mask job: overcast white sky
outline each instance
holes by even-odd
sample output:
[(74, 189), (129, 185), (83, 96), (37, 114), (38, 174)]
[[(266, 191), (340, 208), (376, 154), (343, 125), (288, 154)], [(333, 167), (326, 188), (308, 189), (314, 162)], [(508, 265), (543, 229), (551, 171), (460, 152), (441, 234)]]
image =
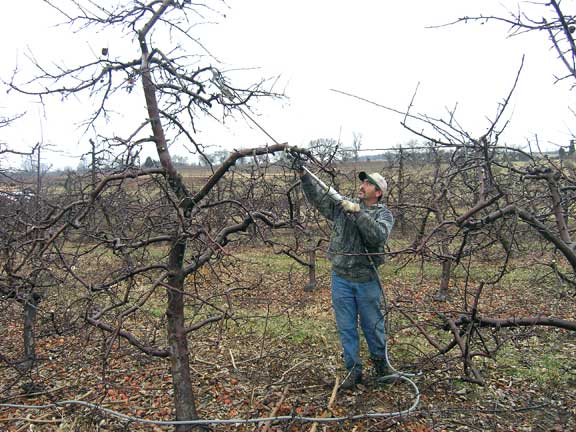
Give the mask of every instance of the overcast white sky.
[[(525, 59), (524, 71), (506, 117), (512, 121), (501, 141), (518, 146), (537, 135), (541, 144), (548, 149), (568, 144), (573, 116), (568, 109), (571, 103), (570, 83), (554, 84), (554, 74), (564, 73), (543, 33), (507, 38), (504, 25), (472, 23), (432, 29), (426, 27), (450, 22), (462, 16), (506, 14), (507, 9), (528, 8), (541, 16), (545, 9), (517, 1), (473, 0), (408, 0), (397, 2), (359, 0), (354, 2), (333, 0), (229, 0), (227, 16), (216, 26), (204, 29), (203, 41), (215, 55), (232, 67), (257, 67), (253, 79), (281, 75), (278, 90), (285, 90), (289, 101), (262, 104), (258, 120), (277, 141), (303, 145), (316, 138), (335, 138), (349, 145), (355, 132), (363, 134), (363, 148), (389, 148), (416, 138), (400, 126), (402, 117), (369, 104), (329, 91), (338, 89), (399, 110), (405, 110), (419, 84), (413, 111), (435, 117), (447, 117), (447, 110), (458, 104), (457, 119), (475, 137), (484, 133), (499, 104), (507, 95), (513, 83), (523, 55)], [(0, 78), (7, 80), (15, 66), (23, 67), (25, 54), (30, 51), (40, 58), (56, 62), (64, 58), (68, 66), (97, 52), (103, 45), (118, 50), (122, 44), (105, 34), (81, 35), (53, 27), (59, 21), (41, 0), (4, 2), (0, 22), (3, 51)], [(27, 110), (27, 116), (9, 129), (0, 129), (0, 140), (25, 149), (42, 139), (65, 152), (51, 155), (54, 167), (77, 166), (79, 155), (86, 150), (90, 133), (82, 135), (77, 123), (89, 113), (90, 100), (50, 103), (45, 114), (40, 104), (10, 93), (0, 101), (1, 114), (8, 115)], [(270, 139), (256, 129), (240, 122), (227, 122), (226, 128), (215, 128), (213, 124), (203, 126), (199, 141), (228, 149), (271, 144)], [(135, 110), (118, 104), (118, 115), (100, 133), (125, 133), (124, 128)]]

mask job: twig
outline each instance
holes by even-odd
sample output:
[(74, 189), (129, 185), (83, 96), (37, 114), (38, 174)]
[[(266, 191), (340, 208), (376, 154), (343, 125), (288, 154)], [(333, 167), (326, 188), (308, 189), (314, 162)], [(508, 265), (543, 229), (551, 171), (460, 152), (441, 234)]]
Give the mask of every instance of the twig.
[(194, 361), (208, 366), (212, 366), (218, 369), (222, 368), (221, 367), (221, 366), (216, 363), (210, 362), (202, 359), (197, 356), (194, 356)]
[(235, 361), (234, 356), (231, 349), (229, 347), (229, 353), (231, 360), (232, 365), (235, 371), (236, 369), (237, 371), (237, 367)]
[(426, 332), (422, 325), (417, 322), (408, 314), (400, 308), (396, 302), (392, 301), (391, 303), (405, 318), (409, 320), (412, 325), (424, 336), (427, 341), (439, 351), (443, 348)]
[[(49, 424), (60, 423), (64, 420), (60, 419), (51, 419), (47, 420), (43, 418), (53, 414), (50, 412), (35, 419), (29, 416), (25, 417), (12, 417), (0, 418), (0, 423), (4, 422), (8, 422), (23, 421), (27, 423), (45, 424)], [(18, 432), (24, 430), (29, 426), (29, 424), (25, 424), (15, 431)]]
[(287, 370), (283, 373), (280, 379), (273, 383), (273, 385), (277, 385), (281, 383), (284, 379), (286, 375), (300, 365), (309, 360), (306, 359), (302, 361), (293, 366)]
[(414, 103), (415, 98), (420, 84), (420, 82), (418, 82), (415, 90), (412, 96), (412, 98), (406, 111), (404, 118), (404, 122), (406, 122), (406, 120), (411, 109)]
[[(335, 381), (331, 396), (328, 403), (326, 410), (322, 413), (321, 417), (325, 417), (330, 414), (332, 407), (336, 397), (339, 386), (339, 379), (337, 375)], [(316, 432), (318, 424), (318, 422), (314, 422), (309, 432)]]
[[(270, 417), (276, 417), (278, 411), (283, 403), (286, 396), (290, 387), (290, 385), (286, 386), (280, 399), (271, 412), (269, 416)], [(262, 432), (267, 432), (271, 424), (270, 420), (263, 425)]]
[(65, 385), (51, 389), (43, 391), (26, 394), (19, 394), (3, 399), (4, 401), (8, 401), (21, 398), (24, 397), (31, 397), (49, 394), (54, 393), (58, 391), (72, 386), (69, 385)]

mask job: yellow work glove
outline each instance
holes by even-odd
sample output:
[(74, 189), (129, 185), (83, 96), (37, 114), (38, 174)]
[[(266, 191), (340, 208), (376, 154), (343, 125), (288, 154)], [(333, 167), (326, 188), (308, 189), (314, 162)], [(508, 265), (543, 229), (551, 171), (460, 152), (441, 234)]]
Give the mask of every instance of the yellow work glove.
[(348, 213), (355, 213), (360, 211), (360, 205), (347, 200), (342, 200), (341, 205), (344, 211)]

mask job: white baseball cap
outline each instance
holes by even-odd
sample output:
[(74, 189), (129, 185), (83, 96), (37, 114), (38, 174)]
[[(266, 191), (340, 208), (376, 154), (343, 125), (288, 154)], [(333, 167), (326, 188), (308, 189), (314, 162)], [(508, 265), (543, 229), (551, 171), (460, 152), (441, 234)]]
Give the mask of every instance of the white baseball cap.
[(366, 180), (375, 185), (379, 189), (381, 190), (383, 194), (387, 192), (387, 183), (384, 177), (378, 173), (372, 173), (368, 174), (365, 171), (359, 172), (359, 178), (362, 182)]

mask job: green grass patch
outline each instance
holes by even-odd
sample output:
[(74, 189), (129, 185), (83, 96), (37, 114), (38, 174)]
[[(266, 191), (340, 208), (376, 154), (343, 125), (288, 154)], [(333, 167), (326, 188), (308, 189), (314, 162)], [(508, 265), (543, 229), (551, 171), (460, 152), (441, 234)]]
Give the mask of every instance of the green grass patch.
[[(506, 273), (499, 279), (501, 268), (491, 263), (476, 262), (471, 268), (465, 268), (461, 265), (457, 266), (453, 266), (451, 276), (452, 281), (461, 281), (467, 278), (472, 281), (497, 281), (500, 286), (534, 286), (534, 281), (538, 282), (538, 286), (547, 287), (555, 284), (557, 280), (554, 274), (548, 270), (548, 274), (543, 273), (541, 266), (526, 266), (516, 267), (510, 266), (506, 269)], [(414, 261), (405, 265), (389, 260), (379, 270), (383, 283), (389, 283), (396, 279), (401, 279), (407, 281), (420, 281), (427, 282), (440, 280), (442, 271), (442, 266), (440, 262), (418, 261)]]
[(313, 317), (290, 317), (287, 315), (272, 315), (267, 317), (262, 317), (258, 319), (250, 319), (242, 323), (239, 328), (242, 333), (249, 334), (255, 334), (268, 339), (284, 340), (298, 344), (304, 343), (333, 345), (338, 344), (338, 338), (335, 324), (329, 315)]
[(386, 282), (391, 282), (392, 280), (400, 278), (404, 280), (418, 280), (422, 279), (427, 280), (431, 280), (439, 278), (441, 274), (441, 266), (437, 263), (414, 261), (404, 265), (392, 261), (388, 261), (378, 268), (383, 283)]
[[(307, 271), (307, 267), (304, 266), (297, 262), (292, 258), (284, 254), (275, 254), (269, 250), (255, 252), (243, 253), (242, 258), (253, 264), (263, 268), (267, 268), (271, 269), (275, 272), (286, 273), (293, 271)], [(330, 262), (325, 258), (317, 257), (316, 262), (316, 272), (327, 272), (330, 268)], [(308, 257), (300, 257), (306, 262), (308, 261)]]
[(538, 385), (540, 387), (547, 387), (556, 385), (569, 384), (576, 379), (576, 373), (570, 366), (572, 362), (571, 354), (565, 350), (558, 350), (542, 345), (542, 341), (533, 337), (524, 342), (518, 347), (508, 345), (501, 349), (498, 354), (498, 370), (505, 374), (522, 380), (526, 380)]

